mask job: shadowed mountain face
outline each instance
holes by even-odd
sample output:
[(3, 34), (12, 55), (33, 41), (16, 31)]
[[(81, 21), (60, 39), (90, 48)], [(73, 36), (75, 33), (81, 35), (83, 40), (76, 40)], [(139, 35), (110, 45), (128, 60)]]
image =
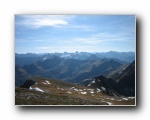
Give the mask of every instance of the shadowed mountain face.
[(25, 65), (21, 68), (24, 69), (29, 75), (34, 76), (42, 76), (42, 77), (58, 79), (74, 83), (80, 83), (82, 80), (92, 78), (101, 74), (106, 75), (112, 73), (112, 71), (115, 71), (123, 65), (123, 64), (114, 60), (109, 59), (95, 60), (92, 59), (88, 60), (67, 59), (64, 59), (56, 56), (50, 59), (47, 59), (34, 63), (27, 65)]
[(127, 96), (129, 95), (130, 96), (135, 96), (135, 61), (131, 63), (117, 78), (114, 79), (117, 81), (119, 88), (121, 91), (121, 93)]
[(23, 84), (24, 84), (24, 83), (29, 77), (28, 73), (25, 71), (27, 70), (25, 70), (21, 67), (17, 65), (16, 67), (15, 65), (15, 86), (19, 86)]
[(28, 80), (26, 80), (23, 85), (22, 85), (19, 87), (26, 88), (31, 88), (29, 87), (33, 85), (36, 84), (36, 82), (30, 79)]
[(87, 86), (92, 87), (96, 87), (100, 89), (105, 93), (109, 95), (114, 95), (121, 96), (119, 95), (129, 96), (135, 96), (135, 61), (134, 61), (129, 65), (119, 74), (113, 78), (106, 78), (106, 77), (101, 75), (97, 77), (96, 76), (94, 80), (92, 80), (92, 82)]

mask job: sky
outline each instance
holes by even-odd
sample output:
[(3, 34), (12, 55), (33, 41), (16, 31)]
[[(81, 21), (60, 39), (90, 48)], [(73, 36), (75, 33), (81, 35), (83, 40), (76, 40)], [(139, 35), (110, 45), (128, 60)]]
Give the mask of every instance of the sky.
[(49, 53), (60, 52), (58, 53), (67, 52), (107, 52), (111, 51), (124, 52), (131, 52), (131, 51), (135, 52), (135, 41), (136, 43), (135, 36), (136, 32), (135, 25), (135, 15), (15, 15), (15, 53)]

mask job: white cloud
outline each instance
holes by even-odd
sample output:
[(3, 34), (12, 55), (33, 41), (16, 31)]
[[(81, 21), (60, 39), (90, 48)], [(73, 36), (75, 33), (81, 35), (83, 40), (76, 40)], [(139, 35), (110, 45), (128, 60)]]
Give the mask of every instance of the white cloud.
[[(19, 25), (20, 25), (32, 28), (37, 28), (47, 26), (55, 27), (63, 25), (67, 25), (68, 23), (68, 21), (66, 21), (70, 18), (66, 16), (56, 15), (20, 15), (22, 16), (17, 16), (21, 18), (22, 19), (18, 20), (16, 24)], [(69, 17), (71, 18), (74, 16)]]
[(74, 15), (18, 15), (17, 17), (21, 19), (16, 20), (16, 25), (23, 26), (25, 26), (29, 28), (39, 28), (47, 26), (51, 27), (64, 28), (69, 29), (67, 30), (74, 29), (78, 29), (82, 30), (80, 29), (87, 31), (93, 31), (95, 28), (93, 26), (75, 24), (76, 23), (72, 22), (74, 18), (78, 17)]

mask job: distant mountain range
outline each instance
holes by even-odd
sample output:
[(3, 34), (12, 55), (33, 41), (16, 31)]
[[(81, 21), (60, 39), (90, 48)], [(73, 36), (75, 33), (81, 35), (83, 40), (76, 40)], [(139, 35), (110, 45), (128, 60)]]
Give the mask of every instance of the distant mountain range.
[[(70, 59), (66, 59), (55, 56), (53, 56), (53, 58), (40, 61), (28, 65), (20, 66), (16, 66), (16, 77), (20, 75), (20, 76), (24, 75), (35, 76), (39, 76), (43, 77), (50, 78), (58, 79), (71, 82), (74, 83), (78, 83), (83, 80), (88, 78), (92, 78), (99, 75), (108, 75), (117, 70), (123, 66), (128, 65), (126, 64), (122, 64), (122, 62), (119, 62), (112, 59), (92, 60), (94, 59), (84, 60)], [(22, 71), (19, 71), (20, 70)]]
[(47, 53), (37, 54), (33, 53), (21, 54), (15, 53), (15, 61), (16, 65), (20, 65), (21, 66), (26, 65), (30, 65), (28, 64), (34, 63), (40, 60), (42, 61), (43, 60), (50, 59), (54, 57), (55, 56), (66, 59), (70, 59), (85, 60), (93, 59), (94, 60), (108, 59), (114, 59), (130, 63), (131, 62), (134, 60), (135, 60), (135, 53), (133, 52), (119, 52), (112, 51), (108, 52), (94, 53), (84, 52), (80, 52), (70, 53), (66, 52), (62, 53)]
[(15, 85), (17, 86), (21, 86), (31, 77), (37, 76), (47, 78), (51, 78), (82, 85), (89, 87), (94, 87), (100, 89), (105, 93), (109, 95), (116, 95), (135, 96), (135, 64), (134, 59), (135, 61), (135, 56), (134, 52), (116, 52), (110, 51), (112, 52), (100, 53), (92, 53), (84, 52), (66, 53), (68, 52), (62, 53), (38, 54), (29, 53), (27, 54), (15, 54)]

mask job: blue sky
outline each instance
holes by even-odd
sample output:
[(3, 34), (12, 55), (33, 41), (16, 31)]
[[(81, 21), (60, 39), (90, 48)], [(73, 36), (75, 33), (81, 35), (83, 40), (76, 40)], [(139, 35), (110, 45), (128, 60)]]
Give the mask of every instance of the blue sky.
[(113, 51), (124, 52), (135, 51), (135, 15), (15, 15), (15, 53), (40, 53), (69, 52), (73, 52), (77, 51), (82, 52), (82, 51), (91, 52), (104, 52)]

